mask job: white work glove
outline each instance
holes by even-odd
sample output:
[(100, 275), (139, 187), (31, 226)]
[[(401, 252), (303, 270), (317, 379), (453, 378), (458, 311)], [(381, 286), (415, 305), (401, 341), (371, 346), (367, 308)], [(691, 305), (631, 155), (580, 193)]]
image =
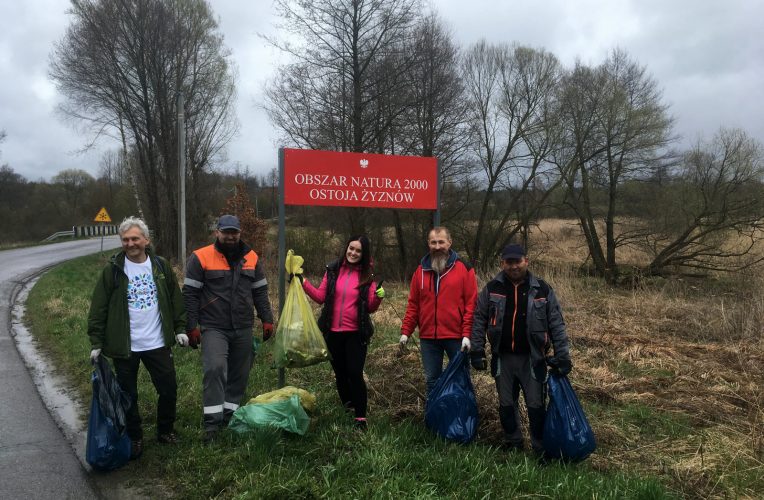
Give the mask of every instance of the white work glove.
[(471, 347), (471, 343), (469, 338), (468, 337), (464, 337), (462, 341), (461, 351), (466, 353), (470, 352)]
[(99, 348), (97, 349), (95, 349), (91, 350), (90, 357), (91, 362), (95, 362), (102, 350)]
[(176, 336), (176, 340), (178, 344), (182, 347), (188, 347), (189, 345), (189, 338), (186, 334), (182, 333), (177, 335)]
[(406, 346), (409, 338), (406, 334), (402, 334), (399, 341), (399, 349), (402, 351), (406, 349)]

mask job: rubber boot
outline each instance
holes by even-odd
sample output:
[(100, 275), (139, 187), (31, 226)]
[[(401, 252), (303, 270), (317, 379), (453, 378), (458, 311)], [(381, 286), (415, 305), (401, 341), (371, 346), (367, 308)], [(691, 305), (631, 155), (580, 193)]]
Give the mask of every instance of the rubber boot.
[(499, 415), (501, 424), (504, 431), (504, 439), (503, 446), (509, 449), (515, 449), (522, 450), (524, 446), (522, 434), (518, 425), (518, 420), (516, 416), (516, 411), (514, 406), (499, 406)]
[(544, 451), (543, 444), (543, 435), (545, 419), (545, 409), (543, 408), (527, 408), (529, 421), (529, 433), (531, 437), (531, 443), (533, 451), (542, 456)]

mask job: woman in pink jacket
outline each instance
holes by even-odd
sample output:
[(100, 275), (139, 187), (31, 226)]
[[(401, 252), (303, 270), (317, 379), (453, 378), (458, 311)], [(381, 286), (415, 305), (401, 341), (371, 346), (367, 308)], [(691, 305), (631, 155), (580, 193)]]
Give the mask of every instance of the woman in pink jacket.
[(377, 286), (373, 279), (371, 251), (368, 237), (361, 235), (351, 237), (344, 246), (339, 258), (326, 266), (326, 270), (319, 288), (314, 287), (307, 279), (303, 280), (303, 288), (309, 297), (323, 306), (318, 322), (319, 327), (323, 333), (332, 359), (331, 364), (335, 374), (337, 390), (343, 406), (355, 414), (355, 425), (362, 430), (366, 430), (367, 390), (363, 374), (369, 339), (373, 334), (373, 325), (369, 315), (377, 310), (384, 295), (384, 289)]

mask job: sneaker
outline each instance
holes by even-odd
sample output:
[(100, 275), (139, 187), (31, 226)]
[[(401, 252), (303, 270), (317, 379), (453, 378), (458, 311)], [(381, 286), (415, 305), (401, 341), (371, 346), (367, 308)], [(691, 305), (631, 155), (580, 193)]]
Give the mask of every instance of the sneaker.
[(355, 418), (354, 421), (354, 425), (357, 430), (364, 432), (367, 430), (367, 422), (366, 418)]
[(138, 439), (136, 440), (131, 440), (131, 449), (130, 460), (135, 460), (142, 455), (142, 439)]
[(168, 432), (170, 433), (161, 434), (157, 436), (157, 440), (159, 443), (166, 444), (174, 445), (178, 443), (178, 439), (177, 435), (173, 432)]

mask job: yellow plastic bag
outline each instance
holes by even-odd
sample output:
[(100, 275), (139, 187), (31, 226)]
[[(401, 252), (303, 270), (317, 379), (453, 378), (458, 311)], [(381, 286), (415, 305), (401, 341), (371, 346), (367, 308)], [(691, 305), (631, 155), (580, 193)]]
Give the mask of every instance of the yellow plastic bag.
[[(309, 303), (299, 279), (293, 279), (290, 284), (275, 335), (274, 358), (274, 368), (292, 368), (309, 366), (331, 359), (322, 334), (318, 327)], [(301, 256), (294, 255), (293, 251), (289, 250), (285, 261), (286, 273), (291, 274), (301, 274), (304, 260)]]
[(283, 388), (261, 394), (249, 400), (248, 404), (255, 404), (268, 403), (288, 399), (293, 395), (298, 395), (300, 399), (300, 402), (304, 409), (309, 412), (313, 412), (315, 408), (317, 400), (315, 395), (303, 389), (290, 386), (285, 386)]

